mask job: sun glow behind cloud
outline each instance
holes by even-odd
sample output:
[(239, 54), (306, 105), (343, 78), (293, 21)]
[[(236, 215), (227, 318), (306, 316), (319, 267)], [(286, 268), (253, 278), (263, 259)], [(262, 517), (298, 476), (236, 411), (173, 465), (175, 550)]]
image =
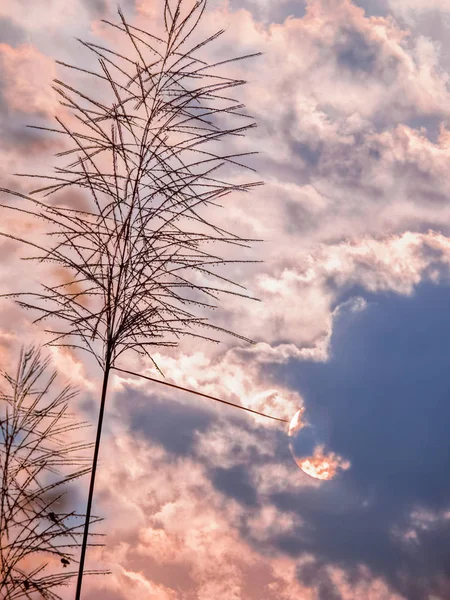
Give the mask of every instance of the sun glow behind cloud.
[(307, 429), (315, 431), (308, 419), (305, 408), (303, 407), (295, 413), (290, 422), (288, 430), (288, 434), (290, 438), (290, 447), (292, 455), (296, 463), (304, 473), (316, 479), (324, 481), (329, 481), (335, 479), (340, 472), (348, 470), (351, 466), (351, 462), (326, 448), (318, 433), (313, 433), (312, 442), (312, 452), (309, 456), (305, 453), (298, 454), (296, 447), (296, 443), (298, 439), (301, 443)]
[(314, 450), (314, 454), (310, 457), (302, 459), (296, 458), (296, 462), (301, 469), (308, 475), (320, 480), (331, 480), (335, 478), (339, 470), (348, 470), (351, 465), (350, 461), (342, 459), (342, 458), (331, 452), (327, 453), (322, 445), (318, 445)]

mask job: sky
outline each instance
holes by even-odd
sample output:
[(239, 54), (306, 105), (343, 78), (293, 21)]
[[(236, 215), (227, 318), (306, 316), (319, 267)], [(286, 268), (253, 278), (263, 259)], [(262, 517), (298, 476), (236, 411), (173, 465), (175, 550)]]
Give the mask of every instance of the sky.
[[(450, 0), (210, 0), (200, 29), (226, 29), (210, 58), (261, 51), (260, 58), (232, 66), (249, 84), (238, 93), (259, 126), (241, 143), (244, 150), (259, 150), (248, 162), (266, 184), (243, 197), (237, 194), (216, 218), (222, 224), (264, 241), (247, 250), (245, 258), (264, 261), (235, 271), (235, 278), (262, 301), (226, 300), (213, 315), (214, 322), (255, 340), (254, 346), (228, 338), (219, 346), (193, 342), (154, 356), (169, 381), (289, 420), (302, 406), (339, 476), (329, 481), (309, 477), (292, 459), (287, 426), (120, 374), (113, 375), (96, 490), (95, 513), (104, 516), (105, 547), (88, 553), (88, 568), (110, 568), (111, 576), (85, 578), (85, 600), (179, 600), (442, 600), (450, 598), (450, 375), (447, 336), (450, 327)], [(18, 172), (44, 172), (53, 166), (62, 143), (24, 126), (50, 123), (59, 106), (50, 81), (65, 74), (55, 60), (94, 67), (75, 39), (79, 37), (99, 43), (105, 34), (99, 19), (115, 17), (116, 3), (111, 0), (33, 0), (2, 0), (0, 10), (0, 186), (27, 192), (29, 183), (12, 175)], [(81, 390), (76, 410), (95, 422), (101, 377), (92, 362), (79, 354), (49, 350), (62, 379), (73, 381)], [(32, 316), (3, 298), (0, 314), (0, 352), (4, 364), (13, 364), (20, 344), (46, 340), (44, 334), (31, 324)], [(0, 240), (0, 290), (15, 291), (37, 278), (18, 243)], [(122, 7), (129, 20), (144, 29), (153, 26), (161, 0), (123, 0)], [(0, 228), (17, 235), (34, 235), (31, 222), (3, 209)], [(301, 429), (292, 447), (300, 454), (313, 452)], [(128, 356), (123, 366), (152, 374), (151, 366)], [(80, 481), (73, 493), (81, 505), (88, 483)], [(13, 202), (4, 193), (2, 203)]]

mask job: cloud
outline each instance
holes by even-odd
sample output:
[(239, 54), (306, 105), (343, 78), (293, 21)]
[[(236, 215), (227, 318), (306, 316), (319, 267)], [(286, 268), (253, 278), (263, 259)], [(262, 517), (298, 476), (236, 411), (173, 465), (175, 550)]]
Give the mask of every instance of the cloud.
[[(277, 441), (278, 433), (246, 425), (242, 422), (210, 421), (206, 430), (199, 431), (195, 419), (185, 421), (186, 430), (194, 430), (196, 439), (188, 454), (184, 453), (174, 462), (170, 438), (165, 445), (158, 433), (147, 431), (148, 456), (159, 456), (151, 471), (164, 473), (172, 482), (170, 486), (153, 483), (165, 495), (168, 514), (164, 519), (165, 527), (173, 522), (175, 508), (167, 497), (181, 493), (182, 477), (174, 474), (173, 465), (180, 464), (189, 486), (195, 480), (200, 488), (191, 502), (213, 497), (229, 509), (240, 534), (257, 554), (289, 555), (294, 564), (307, 557), (310, 565), (296, 572), (303, 585), (322, 594), (343, 594), (343, 590), (373, 589), (373, 597), (423, 599), (426, 591), (440, 591), (447, 564), (441, 549), (446, 543), (450, 494), (445, 475), (448, 469), (448, 453), (445, 434), (450, 419), (442, 399), (447, 385), (440, 375), (440, 389), (436, 389), (437, 374), (443, 372), (442, 308), (448, 301), (448, 292), (434, 284), (422, 284), (412, 296), (367, 294), (368, 308), (358, 314), (344, 310), (336, 317), (328, 363), (293, 362), (278, 372), (278, 380), (288, 379), (305, 392), (305, 403), (315, 419), (327, 418), (332, 425), (332, 449), (350, 458), (352, 465), (345, 473), (344, 482), (308, 485), (301, 476), (296, 486), (292, 480), (300, 476), (287, 454), (287, 439)], [(179, 429), (177, 413), (169, 409), (166, 417)], [(155, 441), (165, 449), (163, 453), (149, 449)], [(159, 514), (158, 509), (147, 507), (148, 514)], [(135, 472), (132, 460), (127, 470)], [(426, 362), (421, 350), (427, 347)], [(137, 496), (150, 497), (143, 490)]]
[[(213, 515), (219, 502), (222, 518), (230, 518), (238, 530), (233, 533), (246, 542), (256, 555), (290, 556), (293, 565), (307, 559), (309, 565), (298, 568), (297, 575), (303, 585), (319, 594), (355, 599), (362, 590), (370, 590), (374, 598), (422, 599), (429, 592), (443, 593), (448, 566), (442, 549), (446, 544), (449, 524), (450, 492), (445, 475), (448, 469), (447, 430), (450, 418), (446, 409), (442, 329), (446, 329), (442, 310), (448, 301), (448, 289), (431, 283), (420, 285), (414, 293), (399, 295), (388, 291), (366, 292), (367, 309), (356, 313), (344, 308), (335, 316), (329, 361), (318, 363), (292, 361), (288, 366), (278, 366), (276, 379), (290, 382), (304, 392), (304, 400), (314, 419), (327, 418), (332, 427), (332, 450), (350, 458), (352, 465), (345, 473), (344, 483), (309, 484), (296, 469), (287, 452), (287, 440), (274, 431), (220, 416), (220, 421), (210, 420), (206, 429), (199, 429), (201, 418), (178, 419), (183, 410), (167, 408), (165, 432), (166, 443), (158, 430), (158, 408), (155, 422), (126, 461), (126, 471), (116, 462), (120, 478), (134, 473), (125, 501), (127, 513), (149, 495), (148, 486), (155, 486), (166, 508), (161, 512), (154, 504), (139, 509), (138, 515), (166, 515), (151, 528), (169, 528), (170, 533), (153, 533), (168, 562), (176, 515), (178, 536), (184, 529), (179, 510), (186, 513), (192, 528), (192, 515), (188, 506), (205, 498)], [(190, 439), (188, 449), (174, 458), (171, 437), (184, 426), (181, 438)], [(147, 472), (160, 473), (171, 481), (169, 485), (145, 476)], [(128, 391), (128, 411), (140, 413)], [(106, 490), (117, 489), (108, 473)], [(182, 508), (172, 497), (183, 496)], [(195, 483), (197, 491), (190, 498), (188, 492)], [(134, 465), (133, 454), (143, 454)], [(235, 543), (221, 539), (229, 549)], [(124, 438), (123, 444), (137, 444)], [(255, 585), (251, 593), (261, 593)], [(147, 410), (152, 414), (152, 399)], [(272, 580), (274, 590), (280, 583)]]
[[(241, 502), (214, 488), (207, 471), (196, 461), (187, 458), (175, 459), (150, 442), (131, 440), (127, 435), (115, 435), (114, 440), (108, 439), (105, 456), (121, 456), (122, 461), (112, 460), (103, 463), (99, 497), (111, 524), (108, 537), (108, 546), (100, 559), (113, 569), (113, 575), (98, 583), (93, 579), (86, 579), (86, 586), (92, 595), (102, 593), (115, 598), (114, 590), (121, 590), (126, 598), (130, 583), (124, 575), (136, 574), (134, 578), (166, 597), (201, 598), (208, 600), (212, 594), (221, 593), (225, 598), (274, 599), (293, 600), (299, 597), (312, 600), (326, 587), (319, 579), (309, 579), (305, 585), (300, 582), (296, 567), (304, 561), (295, 561), (273, 547), (272, 541), (283, 532), (290, 533), (303, 522), (297, 516), (265, 503), (259, 507)], [(388, 587), (381, 581), (374, 580), (368, 571), (362, 573), (359, 581), (352, 586), (336, 566), (329, 574), (346, 599), (356, 600), (360, 591), (378, 590), (381, 594), (372, 598), (401, 599), (398, 595), (388, 593)], [(241, 528), (244, 524), (250, 535), (264, 543), (260, 548), (245, 541)], [(300, 471), (291, 471), (291, 481), (295, 475)]]
[[(244, 584), (244, 574), (259, 559), (239, 539), (239, 534), (227, 519), (237, 519), (240, 511), (236, 504), (226, 505), (211, 487), (201, 466), (186, 458), (170, 461), (163, 451), (141, 444), (141, 450), (130, 440), (123, 439), (119, 447), (115, 444), (122, 457), (130, 460), (130, 469), (122, 470), (119, 463), (109, 463), (107, 480), (104, 472), (102, 483), (108, 484), (105, 491), (110, 489), (111, 479), (116, 479), (117, 466), (123, 473), (117, 473), (122, 480), (121, 492), (108, 498), (115, 510), (125, 518), (128, 541), (119, 559), (124, 566), (130, 562), (138, 565), (144, 579), (152, 579), (155, 585), (165, 586), (172, 591), (182, 589), (184, 598), (209, 598), (212, 593), (220, 592), (230, 598), (239, 598)], [(114, 548), (116, 531), (110, 533), (109, 557), (115, 562), (117, 558)], [(127, 506), (137, 506), (142, 502), (141, 509), (138, 513), (139, 527)], [(155, 476), (148, 477), (149, 469), (155, 470)], [(127, 488), (131, 492), (123, 494)], [(137, 534), (138, 540), (132, 541)], [(119, 532), (118, 539), (123, 539)]]
[(42, 54), (34, 47), (30, 45), (22, 45), (14, 48), (4, 43), (0, 45), (0, 67), (2, 74), (3, 97), (10, 109), (17, 110), (31, 114), (35, 113), (48, 115), (54, 113), (56, 109), (56, 98), (51, 88), (52, 80), (55, 74), (53, 61)]
[[(282, 250), (274, 261), (265, 266), (266, 272), (256, 273), (254, 281), (250, 281), (249, 286), (262, 301), (251, 310), (251, 319), (243, 303), (229, 301), (226, 311), (217, 316), (238, 331), (244, 332), (260, 343), (247, 352), (256, 356), (260, 354), (262, 360), (282, 360), (296, 354), (298, 358), (314, 356), (319, 360), (324, 360), (332, 326), (333, 316), (344, 293), (358, 286), (369, 292), (394, 291), (399, 294), (409, 295), (422, 280), (447, 281), (450, 256), (449, 239), (438, 233), (431, 232), (424, 234), (407, 232), (401, 235), (376, 239), (368, 237), (350, 242), (316, 245), (311, 253)], [(364, 303), (354, 297), (352, 308), (357, 311), (364, 308)], [(266, 343), (271, 344), (271, 349), (267, 349)]]
[[(318, 238), (327, 242), (365, 234), (398, 233), (407, 229), (422, 230), (424, 226), (446, 229), (448, 221), (448, 210), (435, 211), (435, 202), (445, 202), (448, 177), (445, 171), (437, 172), (447, 159), (448, 149), (438, 141), (439, 127), (449, 116), (448, 77), (441, 65), (443, 58), (439, 45), (427, 37), (413, 36), (388, 17), (365, 17), (363, 11), (350, 3), (337, 1), (328, 3), (310, 2), (304, 19), (295, 18), (266, 28), (259, 27), (245, 10), (225, 14), (232, 27), (229, 34), (245, 40), (245, 50), (263, 49), (264, 58), (252, 62), (252, 80), (246, 98), (250, 111), (257, 116), (259, 127), (253, 137), (264, 151), (255, 163), (264, 174), (268, 185), (258, 196), (260, 201), (245, 204), (238, 217), (244, 224), (255, 227), (255, 234), (271, 241), (274, 230), (284, 232), (267, 248), (275, 253), (280, 245), (305, 245)], [(364, 64), (355, 64), (355, 56), (364, 58)]]
[(24, 29), (15, 23), (8, 17), (0, 17), (0, 38), (2, 42), (11, 46), (16, 46), (24, 42), (25, 42), (26, 34)]
[(413, 22), (425, 14), (430, 13), (434, 13), (440, 15), (444, 20), (447, 27), (450, 26), (450, 22), (449, 18), (450, 12), (450, 7), (444, 2), (439, 2), (439, 0), (433, 0), (426, 2), (423, 0), (389, 0), (389, 9), (396, 15), (403, 18), (408, 22)]
[[(243, 256), (266, 261), (234, 268), (231, 274), (263, 302), (225, 301), (214, 313), (213, 322), (253, 338), (257, 343), (250, 347), (230, 339), (217, 348), (184, 340), (178, 349), (154, 356), (169, 380), (288, 420), (304, 402), (317, 420), (329, 420), (332, 435), (330, 452), (352, 462), (340, 482), (319, 482), (302, 473), (291, 458), (284, 427), (239, 412), (116, 373), (112, 381), (98, 487), (98, 512), (106, 515), (109, 532), (105, 549), (89, 553), (89, 565), (112, 565), (112, 577), (86, 583), (90, 597), (207, 600), (217, 596), (232, 600), (360, 600), (424, 600), (428, 594), (448, 595), (449, 566), (444, 553), (449, 534), (447, 429), (450, 422), (444, 393), (448, 386), (443, 332), (448, 328), (449, 206), (449, 87), (442, 44), (401, 21), (397, 8), (393, 18), (372, 1), (371, 15), (347, 0), (272, 3), (249, 0), (211, 3), (204, 22), (205, 33), (223, 26), (228, 30), (212, 57), (263, 50), (265, 56), (242, 67), (242, 76), (251, 80), (247, 91), (238, 92), (260, 125), (246, 142), (238, 138), (230, 148), (262, 151), (259, 157), (249, 159), (268, 183), (250, 196), (230, 199), (221, 215), (223, 227), (267, 240)], [(57, 107), (47, 84), (54, 75), (53, 57), (74, 60), (72, 35), (117, 43), (98, 20), (116, 10), (112, 2), (73, 2), (69, 11), (52, 2), (25, 7), (24, 2), (2, 3), (0, 26), (11, 23), (10, 38), (0, 48), (4, 121), (1, 156), (4, 173), (38, 169), (52, 163), (51, 154), (62, 149), (52, 137), (22, 132), (21, 126), (29, 118), (47, 122)], [(77, 379), (85, 391), (84, 406), (92, 421), (96, 414), (96, 387), (88, 384), (94, 366), (74, 354), (55, 353), (58, 370)], [(2, 245), (1, 290), (35, 285), (33, 273), (17, 259), (21, 251), (9, 244)], [(0, 320), (6, 355), (22, 335), (32, 337), (29, 318), (7, 303)], [(138, 1), (126, 5), (138, 25), (147, 28), (157, 5)], [(36, 235), (29, 222), (2, 214), (2, 222), (10, 231)], [(153, 374), (148, 364), (126, 356), (122, 367)], [(56, 201), (85, 207), (86, 198), (76, 193)], [(86, 67), (90, 59), (82, 52), (74, 58)], [(40, 271), (42, 276), (63, 278), (64, 274)]]
[[(325, 418), (331, 426), (330, 448), (350, 459), (352, 467), (343, 475), (346, 485), (286, 493), (276, 494), (273, 499), (278, 507), (297, 511), (308, 525), (306, 536), (301, 526), (291, 535), (280, 536), (279, 544), (294, 555), (310, 552), (320, 563), (343, 565), (352, 573), (361, 563), (387, 581), (408, 599), (424, 599), (426, 592), (437, 591), (449, 574), (449, 566), (442, 549), (446, 545), (448, 522), (444, 516), (450, 505), (450, 491), (445, 474), (448, 469), (447, 429), (450, 422), (450, 416), (445, 399), (447, 384), (442, 372), (446, 357), (441, 330), (446, 327), (440, 307), (448, 301), (448, 289), (424, 283), (413, 297), (408, 298), (374, 295), (366, 311), (357, 314), (343, 313), (334, 325), (330, 359), (328, 363), (291, 364), (290, 375), (305, 395), (304, 400), (312, 421), (320, 424)], [(393, 532), (398, 527), (410, 531), (409, 536), (400, 537)], [(419, 517), (424, 509), (430, 511), (430, 516)]]

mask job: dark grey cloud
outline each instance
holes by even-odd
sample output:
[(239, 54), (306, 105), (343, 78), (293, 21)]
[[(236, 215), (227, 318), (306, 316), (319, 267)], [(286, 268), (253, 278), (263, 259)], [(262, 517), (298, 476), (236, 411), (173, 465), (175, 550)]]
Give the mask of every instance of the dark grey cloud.
[(203, 410), (197, 406), (191, 406), (179, 402), (173, 399), (161, 399), (155, 396), (146, 396), (132, 389), (127, 389), (116, 396), (115, 402), (122, 407), (121, 412), (125, 413), (129, 419), (130, 425), (133, 431), (162, 445), (167, 451), (177, 455), (187, 455), (192, 453), (197, 436), (206, 430), (215, 419), (214, 414), (207, 410)]
[(422, 128), (426, 130), (426, 134), (428, 139), (434, 143), (436, 143), (438, 139), (441, 125), (443, 124), (443, 120), (441, 115), (434, 115), (416, 115), (409, 119), (405, 120), (405, 124), (411, 128), (420, 130)]
[(14, 47), (26, 42), (27, 38), (26, 31), (11, 19), (6, 17), (0, 17), (0, 43), (7, 44)]
[(248, 466), (244, 465), (237, 465), (227, 469), (223, 468), (212, 469), (211, 479), (217, 490), (249, 507), (255, 507), (258, 503), (257, 492), (250, 479)]
[(336, 53), (336, 57), (338, 64), (342, 67), (347, 68), (355, 72), (359, 71), (372, 74), (375, 69), (379, 52), (376, 44), (369, 42), (359, 30), (348, 27), (343, 27), (337, 42), (332, 50)]
[(450, 377), (448, 344), (450, 288), (423, 283), (412, 298), (390, 295), (369, 297), (370, 307), (361, 313), (344, 313), (335, 324), (332, 342), (332, 357), (328, 363), (292, 363), (282, 374), (302, 393), (312, 422), (320, 425), (326, 421), (329, 430), (330, 449), (350, 459), (353, 467), (343, 475), (343, 483), (333, 482), (318, 489), (308, 489), (296, 494), (280, 493), (271, 498), (281, 510), (296, 511), (308, 525), (275, 540), (278, 546), (293, 556), (312, 552), (319, 564), (337, 564), (351, 573), (361, 564), (366, 564), (375, 574), (384, 578), (410, 600), (425, 600), (430, 592), (438, 590), (439, 577), (450, 578), (450, 521), (439, 515), (424, 528), (417, 527), (415, 541), (404, 539), (394, 531), (406, 532), (413, 525), (411, 511), (420, 510), (442, 515), (450, 508), (450, 401)]
[(354, 4), (364, 9), (366, 17), (376, 16), (380, 16), (384, 17), (389, 14), (389, 0), (354, 0)]
[(286, 214), (285, 225), (286, 231), (291, 234), (296, 234), (298, 235), (309, 230), (313, 230), (317, 223), (316, 217), (310, 213), (307, 206), (297, 203), (293, 201), (285, 200), (284, 206), (285, 216)]
[(96, 17), (100, 16), (104, 16), (107, 11), (108, 5), (106, 0), (81, 0), (82, 5), (90, 12), (92, 16)]
[[(450, 461), (450, 439), (445, 433), (450, 424), (450, 403), (444, 402), (450, 387), (450, 373), (445, 373), (448, 362), (445, 339), (442, 334), (450, 324), (450, 316), (445, 315), (450, 295), (448, 288), (423, 284), (412, 298), (396, 297), (374, 298), (367, 312), (347, 316), (337, 321), (333, 337), (333, 358), (322, 370), (316, 365), (302, 366), (295, 375), (311, 403), (311, 410), (328, 412), (332, 421), (337, 424), (333, 434), (337, 452), (350, 453), (353, 464), (353, 476), (368, 484), (375, 476), (384, 493), (404, 494), (408, 498), (438, 508), (450, 501), (450, 484), (442, 476)], [(345, 420), (340, 417), (343, 408), (347, 413)]]
[[(0, 152), (9, 153), (16, 158), (16, 167), (13, 172), (2, 172), (3, 179), (2, 183), (5, 188), (26, 193), (39, 187), (37, 180), (24, 177), (17, 177), (14, 173), (48, 173), (49, 169), (48, 164), (52, 162), (52, 156), (62, 149), (61, 138), (55, 134), (27, 127), (27, 124), (46, 127), (53, 126), (45, 116), (33, 115), (28, 115), (20, 111), (11, 111), (2, 98), (2, 87), (0, 81)], [(19, 201), (13, 196), (8, 196), (8, 203), (13, 204)], [(47, 160), (45, 167), (41, 163)]]
[(306, 141), (300, 141), (293, 139), (291, 143), (291, 147), (292, 155), (300, 158), (303, 162), (308, 170), (313, 169), (318, 166), (324, 149), (324, 142), (321, 140), (317, 141), (313, 144), (309, 143)]
[(113, 9), (111, 10), (107, 0), (81, 0), (81, 3), (87, 10), (92, 18), (103, 18), (110, 17), (117, 13), (116, 6), (120, 6), (126, 17), (128, 19), (134, 14), (136, 6), (135, 5), (135, 0), (122, 0), (115, 6), (113, 3)]
[(325, 566), (313, 561), (309, 561), (299, 566), (297, 570), (297, 576), (306, 586), (313, 587), (317, 590), (318, 598), (321, 600), (342, 600), (342, 597), (337, 587), (333, 582)]
[[(9, 111), (4, 113), (0, 119), (0, 125), (1, 139), (0, 144), (3, 149), (15, 151), (24, 157), (31, 157), (39, 152), (46, 152), (51, 156), (51, 149), (55, 150), (61, 143), (61, 137), (51, 133), (29, 127), (27, 125), (44, 126), (52, 126), (48, 119), (34, 115), (33, 116), (27, 115), (18, 111)], [(0, 104), (1, 102), (1, 85), (0, 87)]]
[(306, 11), (306, 4), (305, 0), (286, 0), (273, 2), (273, 1), (262, 2), (257, 0), (230, 0), (229, 4), (231, 9), (235, 11), (241, 9), (248, 10), (256, 21), (268, 24), (277, 23), (283, 23), (289, 17), (302, 18)]
[[(197, 438), (216, 428), (230, 428), (249, 433), (256, 442), (252, 445), (242, 443), (239, 435), (229, 440), (227, 454), (238, 467), (229, 469), (225, 468), (210, 469), (210, 476), (222, 487), (224, 492), (235, 482), (251, 495), (254, 490), (248, 491), (250, 480), (243, 469), (244, 465), (263, 465), (269, 462), (276, 463), (290, 458), (286, 435), (283, 429), (273, 431), (255, 423), (247, 414), (228, 407), (217, 409), (217, 404), (211, 405), (211, 401), (205, 400), (204, 408), (195, 401), (191, 404), (179, 402), (175, 397), (160, 397), (154, 393), (146, 395), (134, 389), (126, 387), (124, 391), (116, 394), (114, 402), (118, 412), (129, 424), (132, 431), (163, 446), (169, 452), (180, 455), (195, 455), (201, 460), (205, 459), (196, 447)], [(273, 455), (269, 455), (261, 449), (267, 446), (276, 448)], [(244, 503), (249, 502), (244, 493), (242, 498)], [(86, 403), (85, 410), (89, 408)]]

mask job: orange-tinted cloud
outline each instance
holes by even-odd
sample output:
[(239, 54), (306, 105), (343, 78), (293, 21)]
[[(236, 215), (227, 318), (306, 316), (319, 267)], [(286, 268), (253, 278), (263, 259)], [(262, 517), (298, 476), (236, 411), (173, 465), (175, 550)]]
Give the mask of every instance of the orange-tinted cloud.
[(10, 110), (20, 111), (30, 114), (53, 115), (57, 107), (57, 100), (55, 92), (51, 89), (52, 81), (55, 76), (55, 70), (54, 61), (41, 53), (34, 45), (26, 44), (14, 48), (6, 44), (0, 44), (0, 70), (2, 74), (2, 94)]

